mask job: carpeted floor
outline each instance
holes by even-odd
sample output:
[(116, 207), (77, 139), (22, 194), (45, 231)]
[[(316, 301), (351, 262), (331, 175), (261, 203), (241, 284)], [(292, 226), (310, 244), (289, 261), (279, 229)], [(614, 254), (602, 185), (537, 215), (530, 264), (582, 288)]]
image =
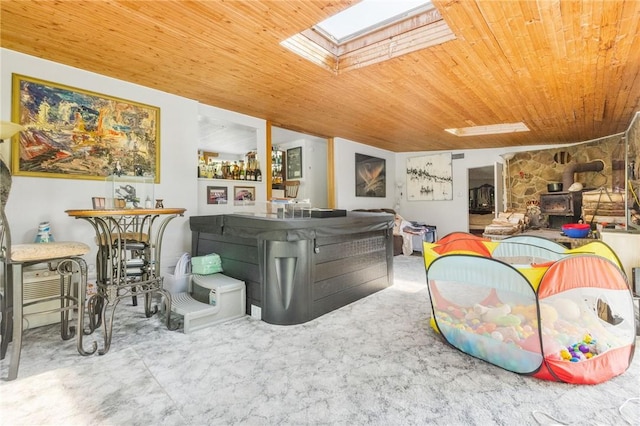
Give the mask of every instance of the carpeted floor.
[[(82, 357), (75, 352), (74, 342), (61, 342), (56, 325), (27, 331), (18, 380), (0, 383), (0, 423), (10, 425), (35, 424), (96, 425), (181, 424), (202, 425), (489, 425), (569, 424), (590, 425), (640, 424), (640, 362), (637, 355), (629, 371), (598, 386), (581, 386), (543, 381), (511, 373), (464, 354), (444, 344), (429, 326), (429, 305), (422, 257), (394, 257), (394, 286), (314, 320), (297, 326), (275, 326), (247, 317), (188, 334), (167, 330), (157, 316), (146, 320), (141, 307), (119, 305), (111, 349), (106, 355)], [(0, 363), (0, 375), (7, 377), (8, 358)]]

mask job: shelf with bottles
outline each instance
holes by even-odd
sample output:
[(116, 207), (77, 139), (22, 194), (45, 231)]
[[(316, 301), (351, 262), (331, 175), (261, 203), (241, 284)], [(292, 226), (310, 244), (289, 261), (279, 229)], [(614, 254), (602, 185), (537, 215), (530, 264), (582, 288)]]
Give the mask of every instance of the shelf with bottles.
[(285, 151), (280, 151), (277, 147), (273, 147), (271, 157), (272, 155), (272, 163), (271, 170), (272, 184), (274, 186), (283, 184), (285, 177), (285, 172), (286, 168), (285, 166), (286, 160)]
[(259, 162), (255, 151), (251, 151), (246, 154), (243, 159), (225, 159), (220, 156), (219, 157), (207, 156), (200, 150), (198, 161), (198, 178), (225, 180), (233, 180), (259, 182), (263, 180)]

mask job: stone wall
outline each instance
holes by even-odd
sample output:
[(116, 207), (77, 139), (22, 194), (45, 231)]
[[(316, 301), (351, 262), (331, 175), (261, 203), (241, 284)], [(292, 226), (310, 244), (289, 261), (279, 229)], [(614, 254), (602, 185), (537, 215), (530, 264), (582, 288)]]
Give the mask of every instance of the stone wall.
[[(577, 163), (589, 163), (596, 160), (601, 160), (604, 164), (604, 169), (600, 172), (583, 172), (574, 174), (575, 182), (580, 182), (586, 190), (604, 187), (613, 192), (623, 191), (626, 172), (624, 168), (620, 171), (620, 162), (624, 163), (626, 150), (623, 135), (615, 135), (584, 143), (558, 148), (516, 153), (512, 159), (508, 161), (508, 178), (506, 183), (508, 211), (525, 213), (527, 202), (531, 200), (539, 201), (539, 195), (547, 192), (547, 183), (562, 182), (563, 173), (568, 166)], [(564, 192), (569, 188), (563, 188)]]

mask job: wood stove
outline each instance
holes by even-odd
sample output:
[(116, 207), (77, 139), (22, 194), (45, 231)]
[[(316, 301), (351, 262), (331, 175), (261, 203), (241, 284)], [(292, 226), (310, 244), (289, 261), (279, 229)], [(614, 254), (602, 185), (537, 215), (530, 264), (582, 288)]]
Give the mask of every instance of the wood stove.
[(543, 194), (540, 195), (540, 206), (541, 213), (548, 216), (549, 227), (560, 229), (562, 225), (569, 223), (577, 223), (581, 217), (582, 211), (582, 191), (567, 192), (559, 192)]

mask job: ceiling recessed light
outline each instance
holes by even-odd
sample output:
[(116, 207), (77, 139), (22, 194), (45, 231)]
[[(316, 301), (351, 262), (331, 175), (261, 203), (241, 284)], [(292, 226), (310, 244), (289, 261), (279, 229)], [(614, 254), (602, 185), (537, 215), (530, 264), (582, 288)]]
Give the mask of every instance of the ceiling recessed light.
[(511, 133), (529, 131), (530, 129), (522, 122), (518, 122), (516, 123), (511, 123), (491, 125), (456, 128), (444, 129), (448, 132), (454, 135), (462, 137), (465, 136), (472, 136), (497, 134)]

